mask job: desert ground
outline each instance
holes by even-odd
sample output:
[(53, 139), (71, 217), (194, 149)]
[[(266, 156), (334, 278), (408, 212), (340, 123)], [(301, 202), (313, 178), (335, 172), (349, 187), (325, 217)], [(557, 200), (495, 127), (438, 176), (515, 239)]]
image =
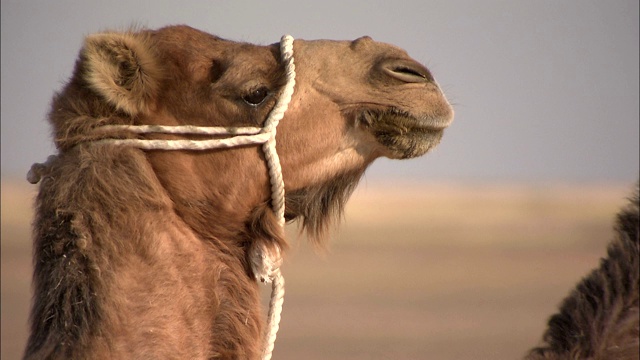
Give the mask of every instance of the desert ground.
[[(612, 227), (615, 212), (624, 203), (633, 182), (628, 184), (482, 185), (397, 183), (379, 184), (362, 183), (350, 201), (342, 224), (334, 230), (327, 250), (314, 249), (292, 226), (287, 230), (291, 246), (283, 268), (286, 284), (284, 310), (273, 359), (493, 359), (518, 359), (539, 342), (547, 320), (575, 284), (597, 264), (613, 234)], [(31, 202), (36, 190), (24, 181), (2, 179), (1, 206), (1, 359), (19, 359), (27, 337), (27, 322), (30, 299), (31, 253), (30, 225), (32, 218)], [(262, 289), (267, 299), (269, 287)]]

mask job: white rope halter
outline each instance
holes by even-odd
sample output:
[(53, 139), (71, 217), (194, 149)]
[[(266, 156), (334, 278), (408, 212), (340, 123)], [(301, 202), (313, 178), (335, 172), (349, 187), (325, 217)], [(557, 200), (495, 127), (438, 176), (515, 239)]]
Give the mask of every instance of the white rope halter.
[[(281, 59), (285, 66), (286, 83), (280, 96), (265, 122), (263, 128), (251, 127), (239, 127), (235, 128), (215, 127), (145, 125), (106, 125), (99, 128), (106, 130), (125, 130), (136, 133), (194, 134), (203, 135), (230, 135), (235, 137), (221, 139), (199, 140), (163, 140), (141, 139), (102, 139), (94, 142), (115, 145), (132, 146), (147, 150), (205, 150), (217, 148), (225, 148), (255, 144), (263, 144), (263, 150), (268, 167), (271, 186), (271, 204), (279, 225), (284, 229), (285, 222), (284, 213), (284, 185), (279, 158), (276, 149), (276, 128), (287, 109), (293, 94), (295, 83), (295, 68), (293, 54), (293, 37), (285, 34), (280, 41)], [(284, 297), (284, 279), (279, 268), (282, 262), (279, 246), (270, 249), (261, 244), (261, 248), (248, 255), (257, 281), (272, 282), (272, 291), (269, 305), (267, 330), (265, 334), (262, 358), (267, 360), (271, 358), (279, 325)], [(40, 177), (40, 168), (48, 165), (34, 164), (27, 177), (30, 182), (37, 183)]]

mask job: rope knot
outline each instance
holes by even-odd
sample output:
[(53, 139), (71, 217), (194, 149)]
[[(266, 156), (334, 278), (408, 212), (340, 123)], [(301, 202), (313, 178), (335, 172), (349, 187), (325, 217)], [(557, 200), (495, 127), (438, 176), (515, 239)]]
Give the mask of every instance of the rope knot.
[(46, 176), (51, 170), (52, 164), (58, 159), (58, 155), (50, 155), (44, 163), (34, 163), (31, 167), (27, 174), (27, 181), (32, 184), (36, 184), (40, 182), (42, 178)]
[(278, 246), (269, 247), (261, 243), (251, 249), (249, 257), (254, 275), (257, 280), (266, 283), (271, 283), (276, 277), (282, 263), (281, 251)]

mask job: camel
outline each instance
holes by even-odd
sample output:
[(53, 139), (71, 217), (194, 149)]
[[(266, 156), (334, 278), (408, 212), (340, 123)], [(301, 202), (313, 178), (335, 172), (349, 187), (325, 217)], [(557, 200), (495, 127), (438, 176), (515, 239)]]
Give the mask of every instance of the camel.
[(640, 358), (640, 320), (639, 301), (640, 279), (640, 196), (640, 180), (628, 205), (618, 213), (615, 228), (615, 237), (608, 245), (607, 256), (601, 260), (600, 266), (587, 275), (563, 301), (558, 312), (549, 319), (548, 327), (543, 337), (543, 344), (531, 350), (527, 356), (526, 360), (561, 359), (607, 359), (628, 360)]
[[(150, 30), (109, 31), (87, 36), (68, 84), (53, 98), (49, 118), (57, 151), (44, 165), (33, 166), (30, 181), (41, 183), (35, 203), (33, 300), (25, 359), (253, 359), (261, 357), (265, 327), (259, 296), (259, 282), (251, 257), (258, 249), (285, 253), (287, 244), (272, 203), (270, 176), (261, 147), (247, 144), (231, 149), (165, 151), (128, 146), (126, 141), (225, 140), (229, 135), (137, 133), (130, 129), (169, 127), (219, 127), (232, 134), (239, 129), (261, 127), (278, 103), (288, 79), (278, 43), (264, 46), (231, 41), (182, 25)], [(407, 159), (423, 155), (438, 144), (453, 118), (452, 108), (429, 70), (399, 48), (364, 37), (351, 41), (295, 40), (291, 48), (295, 65), (295, 89), (275, 135), (284, 189), (284, 220), (300, 222), (302, 231), (319, 244), (326, 243), (326, 230), (338, 219), (348, 198), (368, 165), (377, 158)]]

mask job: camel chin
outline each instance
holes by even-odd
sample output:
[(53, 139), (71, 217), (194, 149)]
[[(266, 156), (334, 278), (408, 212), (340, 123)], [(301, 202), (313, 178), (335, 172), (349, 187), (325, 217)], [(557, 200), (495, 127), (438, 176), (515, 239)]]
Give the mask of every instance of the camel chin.
[(407, 133), (400, 135), (385, 133), (380, 133), (376, 135), (378, 141), (386, 147), (388, 151), (385, 156), (392, 159), (408, 159), (422, 156), (439, 144), (444, 133), (442, 130), (413, 129)]
[[(371, 133), (379, 144), (383, 147), (382, 153), (387, 157), (393, 159), (408, 159), (422, 156), (439, 144), (442, 138), (449, 121), (443, 121), (437, 118), (430, 118), (420, 119), (408, 113), (393, 108), (385, 111), (366, 110), (360, 113), (359, 118), (359, 123), (363, 125), (367, 131)], [(440, 122), (446, 123), (442, 126)]]

